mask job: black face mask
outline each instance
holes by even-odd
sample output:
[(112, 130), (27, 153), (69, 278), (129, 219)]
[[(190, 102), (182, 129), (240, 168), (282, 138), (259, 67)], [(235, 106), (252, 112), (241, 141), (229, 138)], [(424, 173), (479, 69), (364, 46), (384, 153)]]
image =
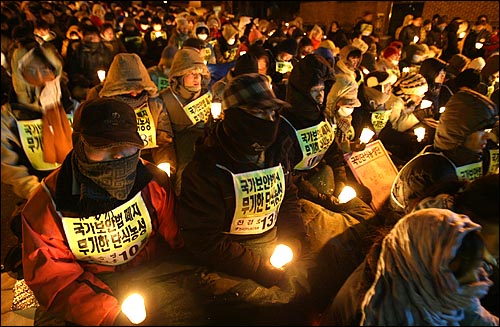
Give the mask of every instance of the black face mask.
[(224, 114), (223, 126), (225, 133), (229, 136), (231, 141), (244, 153), (250, 155), (257, 155), (266, 150), (276, 139), (280, 120), (272, 121), (265, 120), (254, 116), (240, 109), (232, 108), (225, 111)]

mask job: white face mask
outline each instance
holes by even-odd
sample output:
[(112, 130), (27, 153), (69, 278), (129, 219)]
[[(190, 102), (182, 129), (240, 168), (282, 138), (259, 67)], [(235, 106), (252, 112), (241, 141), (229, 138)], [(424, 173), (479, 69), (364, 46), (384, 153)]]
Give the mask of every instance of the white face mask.
[(236, 40), (233, 38), (232, 38), (227, 41), (228, 45), (234, 45)]
[(393, 65), (397, 66), (399, 63), (399, 61), (397, 60), (393, 60), (391, 61)]
[(198, 36), (197, 34), (198, 38), (204, 41), (205, 40), (209, 37), (208, 36), (207, 34), (198, 34)]
[(346, 117), (352, 114), (354, 109), (353, 107), (341, 106), (338, 110), (338, 114), (343, 117)]

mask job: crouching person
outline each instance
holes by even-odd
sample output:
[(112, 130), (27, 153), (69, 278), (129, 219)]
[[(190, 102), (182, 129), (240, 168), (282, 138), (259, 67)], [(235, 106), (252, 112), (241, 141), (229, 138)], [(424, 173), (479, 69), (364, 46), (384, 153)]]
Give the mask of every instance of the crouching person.
[(75, 113), (73, 137), (74, 147), (60, 167), (41, 182), (42, 186), (36, 189), (22, 212), (24, 252), (23, 261), (25, 281), (33, 291), (40, 305), (35, 315), (35, 325), (130, 325), (132, 316), (120, 307), (128, 294), (136, 292), (143, 296), (147, 314), (144, 324), (151, 325), (201, 323), (186, 318), (190, 313), (180, 314), (177, 309), (192, 300), (171, 278), (183, 267), (172, 263), (173, 257), (180, 253), (183, 243), (174, 215), (175, 203), (173, 186), (167, 175), (152, 164), (139, 158), (144, 144), (137, 131), (137, 121), (133, 108), (118, 99), (101, 98), (83, 102)]

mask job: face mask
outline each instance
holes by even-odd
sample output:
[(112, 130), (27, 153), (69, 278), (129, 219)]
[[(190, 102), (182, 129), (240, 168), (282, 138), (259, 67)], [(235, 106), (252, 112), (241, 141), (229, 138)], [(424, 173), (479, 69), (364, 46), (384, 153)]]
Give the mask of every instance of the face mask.
[(240, 150), (249, 155), (256, 155), (267, 149), (276, 139), (280, 120), (270, 121), (256, 117), (240, 109), (232, 108), (225, 111), (223, 126), (225, 133), (229, 136), (231, 140)]
[(198, 38), (204, 41), (205, 40), (209, 37), (208, 36), (207, 34), (198, 34), (198, 36), (197, 34)]
[(393, 60), (391, 61), (393, 65), (397, 66), (399, 63), (399, 61), (397, 60)]
[(346, 117), (352, 114), (354, 110), (354, 108), (353, 107), (341, 106), (338, 111), (338, 114), (343, 117)]
[(232, 38), (227, 41), (228, 45), (234, 45), (236, 40), (233, 38)]

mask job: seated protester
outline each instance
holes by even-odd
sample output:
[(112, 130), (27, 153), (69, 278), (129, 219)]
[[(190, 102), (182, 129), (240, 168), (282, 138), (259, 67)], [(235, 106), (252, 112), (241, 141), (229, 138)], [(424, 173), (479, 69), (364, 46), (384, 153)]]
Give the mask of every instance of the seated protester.
[(168, 38), (167, 32), (163, 28), (161, 19), (158, 17), (153, 17), (151, 21), (151, 27), (147, 29), (143, 36), (147, 46), (148, 51), (145, 57), (141, 57), (146, 67), (148, 68), (156, 64), (159, 60), (163, 50), (167, 46)]
[(427, 82), (423, 76), (417, 73), (403, 73), (393, 86), (391, 92), (390, 96), (385, 105), (392, 110), (388, 121), (385, 127), (379, 132), (379, 138), (382, 142), (390, 154), (392, 160), (399, 169), (422, 150), (425, 146), (431, 144), (432, 140), (427, 136), (431, 133), (426, 130), (424, 137), (420, 141), (415, 134), (415, 129), (421, 127), (427, 128), (427, 125), (419, 120), (414, 112), (418, 110), (424, 96), (428, 89)]
[[(135, 291), (143, 296), (147, 311), (145, 325), (178, 324), (181, 319), (177, 312), (172, 313), (171, 303), (181, 306), (185, 303), (189, 293), (179, 289), (172, 275), (182, 267), (171, 262), (183, 243), (175, 217), (175, 198), (170, 180), (165, 173), (139, 157), (143, 142), (137, 131), (137, 120), (132, 108), (122, 101), (108, 98), (99, 98), (82, 103), (75, 113), (73, 139), (74, 147), (61, 166), (42, 182), (42, 187), (37, 188), (22, 211), (23, 229), (23, 260), (25, 282), (32, 290), (40, 305), (35, 316), (35, 325), (131, 325), (129, 318), (120, 308), (126, 297)], [(110, 242), (107, 248), (102, 241), (99, 252), (91, 249), (90, 239), (104, 238)], [(82, 235), (82, 223), (94, 227)], [(130, 230), (137, 229), (145, 231), (130, 237)], [(201, 322), (187, 319), (187, 323)]]
[(360, 69), (360, 64), (363, 56), (362, 51), (358, 48), (352, 45), (348, 45), (340, 50), (340, 60), (337, 61), (335, 65), (334, 70), (335, 75), (341, 74), (345, 74), (354, 80), (359, 85), (363, 84), (364, 78), (363, 72)]
[[(420, 67), (419, 72), (426, 80), (429, 88), (424, 98), (432, 103), (431, 107), (427, 108), (426, 118), (432, 118), (437, 121), (430, 123), (430, 120), (425, 121), (432, 127), (438, 120), (442, 110), (442, 107), (446, 107), (447, 102), (453, 94), (452, 92), (444, 83), (446, 76), (446, 69), (449, 63), (437, 58), (427, 58), (422, 63)], [(418, 114), (424, 113), (422, 110)]]
[[(294, 170), (294, 182), (297, 186), (302, 215), (310, 242), (310, 254), (315, 258), (321, 253), (327, 252), (332, 253), (346, 251), (345, 247), (333, 252), (328, 251), (332, 238), (343, 234), (342, 238), (349, 239), (352, 230), (356, 230), (354, 239), (365, 237), (372, 230), (367, 226), (373, 223), (374, 212), (365, 201), (371, 202), (371, 192), (357, 182), (347, 166), (342, 151), (334, 140), (334, 128), (325, 117), (323, 108), (324, 90), (324, 81), (333, 78), (333, 70), (325, 59), (315, 54), (309, 54), (296, 64), (290, 76), (287, 92), (287, 100), (292, 107), (283, 109), (278, 140), (290, 138), (294, 141), (294, 146), (289, 152)], [(361, 261), (364, 253), (353, 250), (349, 251), (351, 258), (340, 267), (336, 266), (336, 262), (329, 256), (317, 260), (314, 270), (310, 270), (310, 280), (314, 289), (313, 297), (320, 307), (325, 305), (323, 295), (331, 296), (331, 290), (338, 289), (347, 277)], [(342, 205), (338, 198), (345, 185), (353, 187), (359, 196)], [(316, 134), (317, 138), (309, 137)]]
[(192, 29), (188, 21), (185, 17), (180, 16), (175, 18), (175, 28), (169, 33), (169, 37), (167, 45), (171, 45), (175, 46), (179, 49), (182, 49), (184, 41), (191, 37), (191, 31)]
[[(16, 97), (12, 90), (2, 106), (2, 161), (1, 178), (3, 184), (10, 185), (18, 201), (11, 218), (7, 221), (13, 233), (21, 243), (21, 226), (20, 211), (27, 200), (39, 186), (42, 179), (48, 175), (62, 163), (72, 147), (71, 138), (71, 122), (73, 112), (78, 103), (72, 100), (66, 83), (61, 78), (61, 63), (54, 53), (44, 46), (35, 46), (20, 58), (15, 68), (17, 91), (22, 86), (24, 95), (28, 97), (30, 103), (23, 103), (18, 100), (26, 97)], [(7, 255), (5, 261), (10, 263), (5, 265), (8, 271), (17, 269), (22, 270), (20, 263), (20, 256), (15, 258)], [(14, 249), (20, 249), (20, 242)], [(13, 250), (8, 253), (17, 256)]]
[(358, 151), (365, 149), (360, 147), (359, 142), (355, 141), (355, 131), (352, 125), (352, 114), (355, 108), (360, 107), (361, 103), (358, 99), (358, 85), (352, 76), (345, 74), (337, 74), (335, 77), (335, 81), (327, 97), (325, 112), (327, 118), (335, 128), (335, 141), (344, 154), (353, 150)]
[(101, 28), (100, 30), (100, 34), (104, 44), (106, 44), (112, 48), (112, 52), (113, 58), (116, 54), (120, 53), (124, 53), (128, 52), (121, 40), (121, 39), (117, 38), (115, 31), (115, 28), (109, 23), (104, 23)]
[(423, 325), (498, 326), (498, 318), (483, 308), (479, 301), (488, 291), (492, 283), (484, 266), (494, 264), (487, 252), (480, 232), (482, 227), (463, 214), (458, 214), (446, 209), (431, 208), (419, 210), (402, 217), (380, 242), (376, 242), (363, 262), (351, 275), (321, 317), (320, 326), (350, 326), (354, 325), (369, 326), (404, 326)]
[(122, 43), (125, 47), (128, 53), (133, 53), (138, 54), (141, 58), (146, 56), (148, 49), (148, 47), (136, 22), (132, 17), (129, 17), (124, 20), (123, 26), (121, 30), (118, 34), (118, 38), (120, 39)]
[(209, 34), (210, 34), (208, 26), (203, 22), (198, 22), (193, 26), (192, 36), (198, 39), (203, 42), (204, 46), (201, 50), (201, 54), (205, 64), (215, 64), (216, 60), (214, 51), (213, 46), (209, 39)]
[(237, 51), (239, 47), (238, 33), (239, 33), (238, 29), (230, 22), (227, 22), (222, 25), (221, 36), (216, 38), (211, 41), (213, 47), (216, 63), (217, 64), (224, 64), (229, 63), (235, 61), (239, 54)]
[(424, 44), (411, 44), (406, 47), (405, 52), (405, 56), (400, 59), (399, 63), (399, 67), (401, 72), (414, 72), (419, 73), (420, 66), (423, 61), (429, 56), (429, 48)]
[(461, 88), (466, 87), (475, 91), (479, 92), (480, 82), (481, 79), (479, 70), (468, 68), (456, 76), (453, 81), (453, 85), (455, 89), (451, 89), (454, 93), (458, 92)]
[(165, 104), (167, 113), (171, 123), (174, 134), (174, 141), (176, 157), (174, 178), (176, 191), (176, 195), (180, 195), (181, 181), (181, 174), (188, 162), (192, 159), (195, 143), (198, 138), (204, 136), (205, 130), (204, 131), (205, 123), (209, 118), (211, 111), (212, 96), (209, 90), (208, 86), (211, 76), (198, 51), (193, 48), (186, 47), (178, 51), (174, 56), (169, 75), (169, 86), (160, 92), (160, 96)]
[(384, 71), (395, 75), (399, 78), (401, 75), (399, 64), (401, 56), (401, 53), (399, 49), (393, 46), (389, 46), (384, 49), (376, 62), (375, 66), (375, 70), (380, 71)]
[(274, 92), (279, 99), (284, 100), (286, 96), (286, 83), (295, 62), (295, 58), (297, 54), (298, 46), (294, 38), (286, 38), (278, 43), (275, 47), (271, 48), (271, 53), (268, 73), (272, 80), (272, 87)]
[(336, 58), (339, 54), (340, 49), (330, 40), (327, 39), (322, 41), (319, 45), (319, 47), (313, 52), (320, 55), (326, 59), (332, 68), (335, 66)]
[[(348, 180), (346, 164), (342, 151), (334, 140), (334, 128), (326, 118), (324, 111), (324, 85), (326, 80), (333, 79), (333, 70), (324, 58), (315, 54), (309, 54), (297, 64), (291, 74), (287, 90), (287, 101), (292, 106), (282, 111), (282, 115), (285, 123), (282, 129), (290, 135), (295, 142), (294, 150), (291, 154), (294, 163), (295, 181), (299, 189), (299, 197), (312, 201), (334, 211), (339, 209), (333, 201), (340, 193), (345, 185), (349, 184), (357, 189), (357, 193), (361, 194), (360, 185), (353, 179)], [(313, 133), (318, 136), (315, 143), (307, 138), (308, 133)], [(321, 147), (316, 146), (321, 143)]]
[(168, 82), (168, 77), (175, 53), (179, 50), (174, 46), (166, 46), (163, 50), (159, 61), (157, 65), (150, 67), (147, 69), (152, 81), (154, 82), (158, 89), (160, 91), (168, 87), (169, 83)]
[(175, 173), (176, 165), (176, 159), (173, 136), (174, 136), (170, 119), (164, 103), (158, 94), (158, 89), (151, 79), (141, 59), (137, 54), (131, 53), (121, 53), (116, 55), (111, 65), (106, 78), (104, 82), (91, 89), (87, 97), (87, 100), (101, 97), (117, 99), (126, 103), (133, 108), (137, 117), (138, 131), (144, 143), (144, 147), (141, 153), (141, 157), (157, 165), (164, 163), (170, 164), (170, 173)]
[(384, 72), (374, 71), (365, 76), (364, 83), (360, 87), (358, 94), (358, 98), (361, 102), (361, 106), (355, 109), (352, 114), (352, 125), (355, 131), (355, 138), (359, 138), (363, 129), (368, 128), (375, 132), (375, 137), (378, 137), (379, 133), (386, 125), (392, 113), (392, 108), (388, 106), (387, 102), (391, 95), (392, 86), (397, 80), (397, 76)]
[(219, 80), (213, 84), (211, 88), (211, 92), (213, 97), (213, 102), (221, 102), (222, 98), (223, 92), (228, 83), (229, 83), (236, 77), (243, 74), (258, 73), (258, 65), (257, 58), (249, 53), (247, 53), (240, 56), (236, 60), (234, 67), (230, 69), (225, 77)]
[(479, 92), (489, 98), (492, 98), (492, 94), (499, 88), (499, 63), (500, 61), (498, 53), (495, 53), (486, 59), (485, 66), (481, 70), (481, 82), (479, 86)]
[(34, 30), (33, 30), (35, 37), (40, 44), (47, 43), (51, 43), (57, 50), (60, 55), (62, 48), (63, 38), (54, 32), (46, 21), (41, 19), (34, 22)]
[[(246, 318), (246, 323), (258, 323), (265, 312), (272, 315), (266, 319), (278, 324), (302, 322), (291, 316), (299, 315), (302, 320), (308, 313), (305, 309), (308, 284), (305, 274), (308, 264), (303, 254), (307, 252), (306, 234), (300, 213), (296, 187), (292, 179), (292, 167), (287, 154), (293, 144), (291, 140), (285, 143), (275, 141), (281, 121), (277, 112), (288, 104), (276, 98), (265, 76), (258, 74), (243, 74), (233, 79), (225, 88), (222, 101), (224, 119), (214, 126), (213, 132), (196, 147), (195, 155), (183, 173), (178, 217), (186, 247), (194, 256), (197, 263), (206, 266), (198, 275), (192, 284), (201, 285), (201, 290), (209, 295), (220, 297), (225, 300), (224, 305), (236, 304), (238, 308), (232, 308), (223, 312), (237, 321), (241, 321), (241, 310), (252, 310), (252, 315)], [(276, 268), (270, 262), (271, 254), (278, 243), (289, 245), (293, 252), (293, 261), (282, 268)], [(265, 180), (265, 188), (248, 187), (251, 180)], [(267, 199), (250, 207), (249, 197)], [(290, 310), (290, 305), (300, 303), (300, 311)]]
[[(439, 184), (432, 187), (420, 199), (413, 210), (418, 210), (428, 208), (439, 208), (448, 209), (457, 213), (467, 214), (472, 220), (482, 226), (481, 233), (485, 242), (486, 248), (497, 262), (499, 261), (499, 222), (498, 220), (500, 207), (498, 206), (499, 190), (499, 173), (482, 176), (476, 179), (471, 182), (467, 181)], [(499, 276), (498, 265), (493, 265), (493, 273), (490, 277), (493, 281), (493, 285), (486, 296), (481, 299), (482, 305), (490, 312), (498, 316), (499, 312)]]
[(492, 101), (477, 92), (464, 88), (453, 95), (447, 104), (446, 109), (440, 118), (433, 144), (426, 147), (421, 153), (411, 160), (400, 170), (393, 183), (391, 191), (390, 201), (394, 210), (405, 213), (412, 208), (415, 201), (432, 185), (446, 181), (473, 180), (481, 176), (498, 172), (498, 145), (490, 141), (489, 129), (493, 128), (498, 121), (498, 109)]

